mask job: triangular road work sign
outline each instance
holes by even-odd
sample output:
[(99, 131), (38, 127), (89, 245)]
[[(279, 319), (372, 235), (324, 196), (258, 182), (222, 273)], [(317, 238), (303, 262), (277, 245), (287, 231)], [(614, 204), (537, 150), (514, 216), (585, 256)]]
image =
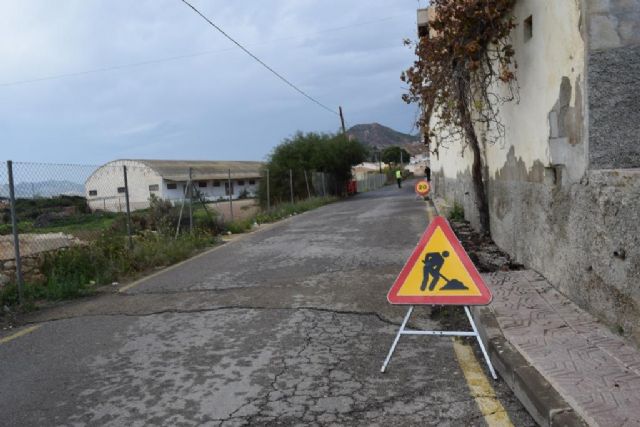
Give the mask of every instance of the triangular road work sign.
[(439, 216), (434, 218), (425, 232), (394, 283), (387, 296), (388, 301), (392, 304), (463, 305), (486, 305), (491, 301), (492, 297), (490, 292), (479, 273), (455, 235), (448, 222), (444, 217)]

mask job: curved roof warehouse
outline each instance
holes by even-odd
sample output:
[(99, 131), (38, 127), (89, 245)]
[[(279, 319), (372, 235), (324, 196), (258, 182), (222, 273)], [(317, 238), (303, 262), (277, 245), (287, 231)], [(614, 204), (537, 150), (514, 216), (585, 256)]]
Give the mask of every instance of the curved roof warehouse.
[(85, 195), (91, 210), (99, 210), (121, 212), (126, 209), (124, 173), (124, 167), (126, 165), (130, 204), (132, 210), (149, 208), (149, 198), (153, 195), (173, 202), (182, 201), (185, 197), (190, 176), (194, 186), (208, 201), (231, 197), (236, 199), (242, 196), (255, 196), (260, 178), (260, 171), (265, 163), (254, 161), (210, 161), (121, 159), (109, 162), (95, 170), (85, 183)]

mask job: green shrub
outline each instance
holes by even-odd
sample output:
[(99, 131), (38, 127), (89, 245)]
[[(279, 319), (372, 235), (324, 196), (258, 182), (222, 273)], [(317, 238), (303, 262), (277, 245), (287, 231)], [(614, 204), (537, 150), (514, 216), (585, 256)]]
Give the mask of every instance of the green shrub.
[(316, 197), (297, 202), (293, 204), (289, 203), (281, 204), (274, 207), (269, 210), (263, 211), (257, 214), (254, 220), (259, 224), (273, 222), (292, 215), (302, 213), (336, 201), (337, 197)]
[[(62, 251), (46, 254), (41, 270), (47, 278), (46, 286), (35, 286), (25, 285), (25, 300), (40, 298), (54, 300), (73, 298), (90, 294), (95, 291), (96, 286), (108, 284), (155, 267), (171, 265), (187, 258), (203, 248), (214, 243), (215, 239), (211, 235), (199, 234), (184, 234), (175, 239), (157, 233), (149, 232), (136, 237), (133, 250), (129, 250), (126, 236), (113, 234), (104, 235), (94, 242), (87, 245), (72, 247)], [(10, 303), (16, 303), (17, 294), (12, 286), (0, 297)]]
[[(20, 221), (18, 224), (18, 229), (19, 233), (26, 233), (34, 231), (33, 223), (30, 221)], [(13, 233), (12, 225), (10, 222), (6, 224), (0, 224), (0, 235), (8, 235)]]
[[(19, 301), (18, 291), (15, 283), (10, 283), (0, 290), (0, 307), (17, 305)], [(28, 306), (31, 306), (30, 302), (38, 299), (42, 299), (46, 297), (44, 287), (40, 285), (34, 285), (27, 283), (23, 289), (23, 294)]]
[(236, 234), (242, 233), (248, 231), (252, 228), (254, 221), (253, 217), (248, 219), (236, 220), (226, 223), (225, 226), (226, 231)]
[(242, 190), (238, 196), (238, 199), (247, 199), (249, 196), (249, 192), (246, 188)]
[[(174, 234), (180, 217), (180, 213), (179, 208), (173, 206), (173, 205), (170, 201), (159, 198), (152, 194), (150, 198), (149, 197), (150, 206), (147, 212), (149, 228), (157, 231), (164, 235), (170, 236)], [(186, 223), (181, 222), (181, 226)]]
[(460, 205), (458, 203), (454, 203), (454, 204), (448, 215), (449, 219), (456, 221), (463, 221), (465, 218), (464, 212), (464, 208)]

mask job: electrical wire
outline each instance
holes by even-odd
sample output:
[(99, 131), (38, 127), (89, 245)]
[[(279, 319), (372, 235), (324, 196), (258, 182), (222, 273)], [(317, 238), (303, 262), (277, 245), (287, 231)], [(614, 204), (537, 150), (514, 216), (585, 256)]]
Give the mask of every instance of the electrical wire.
[(228, 49), (199, 52), (188, 54), (145, 61), (113, 66), (104, 67), (88, 70), (59, 74), (24, 80), (15, 81), (4, 83), (0, 83), (0, 87), (4, 87), (20, 85), (31, 83), (65, 78), (103, 72), (113, 71), (128, 68), (142, 66), (175, 60), (195, 57), (213, 53), (233, 50), (233, 48)]
[(223, 35), (232, 42), (256, 61), (286, 84), (305, 97), (322, 108), (329, 112), (339, 116), (339, 113), (314, 98), (299, 88), (252, 53), (229, 35), (221, 28), (214, 23), (190, 3), (186, 0), (180, 0), (185, 4)]

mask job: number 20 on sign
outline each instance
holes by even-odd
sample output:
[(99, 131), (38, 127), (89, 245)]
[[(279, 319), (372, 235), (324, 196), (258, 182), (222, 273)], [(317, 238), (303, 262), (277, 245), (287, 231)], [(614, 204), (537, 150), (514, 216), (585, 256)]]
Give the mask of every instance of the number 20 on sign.
[(429, 183), (425, 180), (419, 180), (415, 185), (415, 192), (420, 196), (425, 196), (429, 193), (430, 189), (430, 187)]

